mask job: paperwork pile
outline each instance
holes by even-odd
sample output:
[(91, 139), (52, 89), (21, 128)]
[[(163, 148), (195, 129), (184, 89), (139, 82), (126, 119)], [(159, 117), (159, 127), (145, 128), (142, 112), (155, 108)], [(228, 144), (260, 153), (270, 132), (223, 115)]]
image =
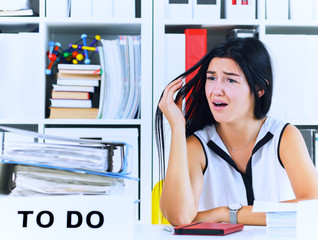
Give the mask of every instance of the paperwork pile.
[(253, 212), (266, 212), (266, 228), (268, 236), (279, 237), (296, 237), (297, 213), (297, 203), (284, 203), (274, 202), (254, 201)]
[(130, 176), (131, 171), (130, 164), (128, 164), (130, 146), (122, 142), (107, 142), (91, 140), (81, 140), (56, 136), (45, 135), (34, 132), (6, 127), (0, 127), (3, 130), (34, 137), (38, 142), (40, 139), (47, 140), (53, 140), (63, 142), (61, 143), (46, 143), (34, 142), (30, 143), (20, 142), (7, 142), (2, 138), (1, 160), (0, 164), (10, 164), (15, 166), (12, 178), (16, 186), (11, 195), (22, 196), (49, 194), (47, 195), (92, 194), (109, 194), (112, 192), (119, 192), (124, 190), (125, 183), (124, 179), (135, 180), (139, 179)]

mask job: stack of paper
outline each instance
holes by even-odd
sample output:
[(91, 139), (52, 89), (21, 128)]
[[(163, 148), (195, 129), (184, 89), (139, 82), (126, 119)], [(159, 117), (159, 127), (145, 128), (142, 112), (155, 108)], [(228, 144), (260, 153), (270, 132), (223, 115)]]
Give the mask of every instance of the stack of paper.
[(253, 212), (266, 212), (266, 229), (269, 236), (282, 237), (296, 237), (297, 208), (297, 203), (284, 203), (274, 202), (254, 201)]
[(129, 151), (130, 145), (122, 142), (105, 142), (94, 140), (81, 140), (50, 135), (39, 134), (35, 132), (7, 127), (0, 127), (3, 130), (8, 131), (25, 136), (33, 137), (39, 140), (43, 139), (47, 141), (53, 140), (62, 144), (52, 143), (26, 142), (10, 142), (2, 141), (1, 162), (7, 164), (12, 164), (16, 165), (16, 188), (12, 194), (16, 195), (65, 194), (108, 194), (112, 192), (124, 191), (124, 179), (135, 180), (139, 179), (130, 176), (130, 168), (128, 162)]
[(98, 47), (101, 67), (104, 70), (102, 74), (101, 81), (100, 100), (99, 107), (98, 118), (103, 119), (125, 119), (140, 118), (140, 88), (141, 70), (140, 62), (141, 64), (140, 45), (140, 36), (119, 36), (114, 39), (107, 40), (103, 39), (101, 40), (102, 46)]
[(124, 191), (124, 179), (120, 178), (108, 177), (80, 172), (72, 172), (61, 170), (45, 168), (26, 166), (18, 165), (16, 168), (16, 186), (13, 190), (10, 195), (14, 196), (47, 195), (63, 195), (86, 194), (112, 194)]

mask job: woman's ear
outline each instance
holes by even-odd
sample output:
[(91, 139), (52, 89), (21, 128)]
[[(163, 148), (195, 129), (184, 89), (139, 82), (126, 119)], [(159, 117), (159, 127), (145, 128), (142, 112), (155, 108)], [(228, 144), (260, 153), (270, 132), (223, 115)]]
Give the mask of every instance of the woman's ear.
[(265, 91), (266, 90), (262, 89), (257, 91), (258, 95), (259, 98), (263, 96), (265, 92)]

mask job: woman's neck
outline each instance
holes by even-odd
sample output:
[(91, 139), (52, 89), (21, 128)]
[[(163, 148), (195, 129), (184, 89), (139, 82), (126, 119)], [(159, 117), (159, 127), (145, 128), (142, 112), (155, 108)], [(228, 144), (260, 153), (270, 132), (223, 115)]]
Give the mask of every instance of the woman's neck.
[(216, 123), (216, 129), (223, 142), (228, 149), (233, 152), (241, 150), (255, 143), (258, 134), (262, 124), (265, 119), (248, 119), (250, 120), (239, 121), (232, 123)]

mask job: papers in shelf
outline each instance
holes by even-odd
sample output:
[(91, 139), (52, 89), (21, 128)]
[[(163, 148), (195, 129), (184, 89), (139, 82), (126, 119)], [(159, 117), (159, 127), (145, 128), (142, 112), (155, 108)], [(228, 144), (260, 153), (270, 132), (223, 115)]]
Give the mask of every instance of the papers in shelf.
[(140, 36), (118, 36), (111, 39), (101, 39), (102, 46), (98, 47), (101, 67), (103, 69), (101, 79), (101, 90), (99, 108), (98, 118), (103, 119), (125, 119), (140, 118), (140, 90), (141, 68), (140, 63), (141, 59)]

